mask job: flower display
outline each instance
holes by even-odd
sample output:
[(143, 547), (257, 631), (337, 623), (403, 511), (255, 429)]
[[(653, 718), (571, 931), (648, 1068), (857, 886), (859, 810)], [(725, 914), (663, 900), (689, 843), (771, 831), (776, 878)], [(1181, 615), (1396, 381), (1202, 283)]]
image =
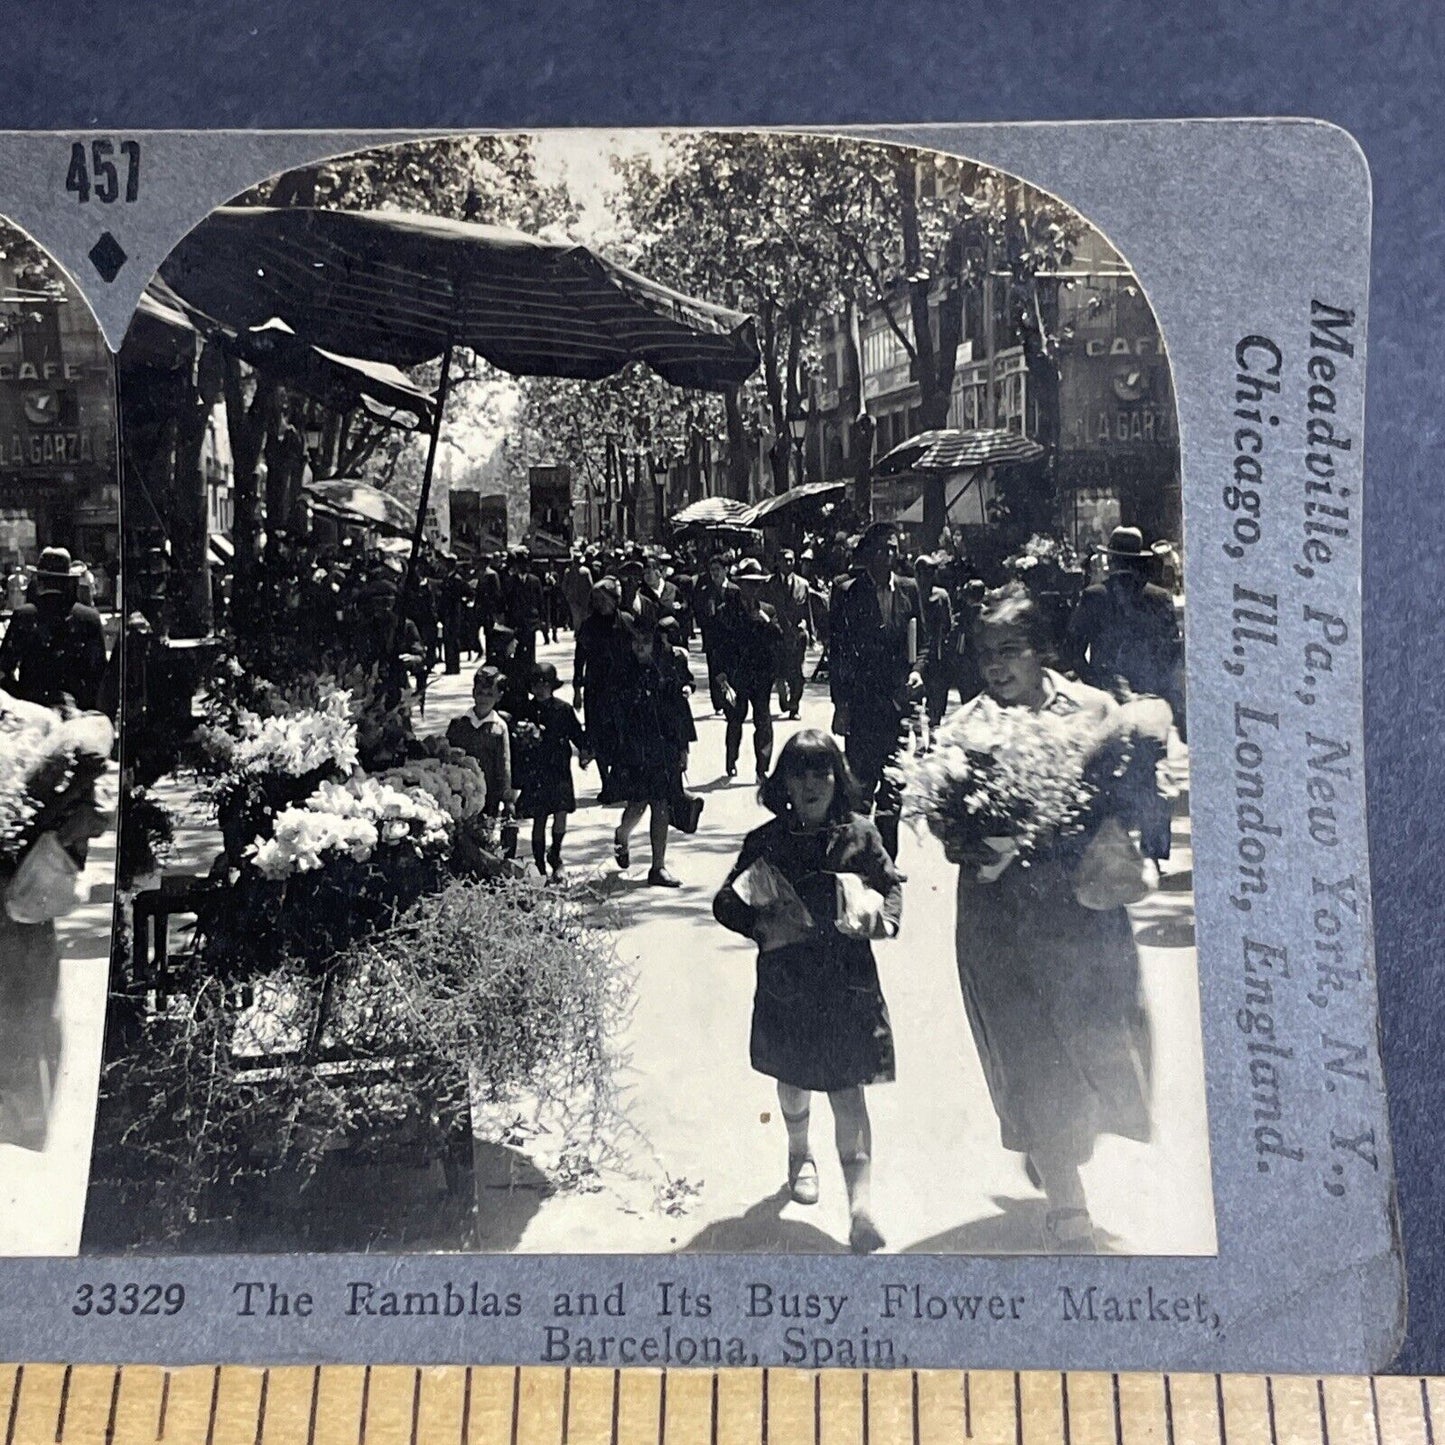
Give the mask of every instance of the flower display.
[(366, 862), (378, 848), (407, 845), (419, 854), (438, 851), (448, 844), (452, 818), (425, 789), (400, 787), (378, 777), (358, 776), (345, 783), (322, 783), (304, 803), (286, 808), (277, 815), (272, 836), (254, 840), (246, 855), (266, 878), (276, 881), (324, 867), (328, 855), (345, 855), (358, 862)]
[(424, 746), (425, 756), (407, 761), (382, 772), (377, 777), (403, 788), (425, 790), (454, 822), (463, 822), (482, 814), (487, 798), (485, 779), (479, 764), (467, 754), (446, 744), (444, 739), (430, 740)]
[(322, 686), (316, 707), (299, 708), (264, 717), (242, 709), (239, 716), (240, 735), (231, 752), (231, 767), (243, 773), (277, 773), (296, 778), (328, 766), (348, 774), (357, 764), (357, 729), (352, 717), (352, 700), (350, 692), (334, 686)]
[(1004, 567), (1016, 576), (1022, 577), (1040, 566), (1051, 566), (1067, 572), (1078, 566), (1077, 556), (1071, 547), (1058, 538), (1034, 533), (1020, 550), (1005, 560)]

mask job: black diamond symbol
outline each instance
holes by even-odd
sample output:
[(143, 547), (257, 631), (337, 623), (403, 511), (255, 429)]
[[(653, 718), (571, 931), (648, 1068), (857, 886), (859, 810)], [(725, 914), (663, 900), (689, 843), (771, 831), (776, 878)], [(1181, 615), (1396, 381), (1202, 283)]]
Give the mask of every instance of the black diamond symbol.
[(110, 232), (106, 231), (101, 235), (87, 255), (103, 280), (107, 283), (113, 282), (128, 258), (120, 244)]

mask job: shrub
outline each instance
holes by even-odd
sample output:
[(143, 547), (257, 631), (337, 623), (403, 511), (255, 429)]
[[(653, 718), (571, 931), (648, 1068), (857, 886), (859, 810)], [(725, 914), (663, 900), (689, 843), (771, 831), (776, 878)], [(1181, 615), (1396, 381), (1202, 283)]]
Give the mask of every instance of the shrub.
[(430, 1160), (465, 1155), (476, 1121), (496, 1116), (499, 1105), (546, 1110), (559, 1147), (569, 1159), (607, 1151), (624, 1125), (616, 1098), (617, 1036), (632, 990), (606, 934), (564, 894), (505, 879), (491, 884), (457, 881), (419, 899), (390, 926), (338, 953), (324, 976), (287, 960), (240, 992), (216, 976), (197, 981), (184, 1002), (146, 1021), (133, 1049), (105, 1070), (94, 1154), (93, 1187), (126, 1237), (107, 1244), (148, 1249), (175, 1247), (217, 1220), (244, 1218), (256, 1192), (302, 1189), (335, 1150), (383, 1162), (403, 1156)]

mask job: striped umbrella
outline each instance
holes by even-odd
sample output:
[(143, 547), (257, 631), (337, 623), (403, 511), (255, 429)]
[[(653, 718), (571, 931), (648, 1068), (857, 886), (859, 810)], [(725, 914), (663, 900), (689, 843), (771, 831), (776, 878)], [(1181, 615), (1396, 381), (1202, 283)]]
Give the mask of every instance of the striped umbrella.
[(715, 526), (728, 524), (742, 526), (747, 524), (744, 520), (751, 509), (746, 504), (730, 498), (720, 497), (709, 497), (693, 503), (683, 508), (670, 519), (673, 527), (700, 526)]
[(369, 527), (405, 537), (411, 533), (415, 519), (414, 511), (395, 497), (359, 480), (343, 478), (308, 479), (303, 485), (315, 508), (346, 522)]
[(1032, 439), (1004, 429), (939, 429), (924, 432), (894, 447), (874, 467), (875, 476), (888, 477), (913, 472), (951, 473), (979, 467), (1032, 461), (1043, 455), (1043, 447)]
[(340, 412), (363, 406), (384, 421), (399, 425), (398, 416), (405, 415), (407, 429), (430, 429), (433, 421), (433, 398), (396, 367), (383, 363), (357, 359), (315, 348), (299, 340), (288, 326), (274, 318), (258, 328), (238, 332), (223, 326), (193, 308), (160, 280), (154, 278), (142, 295), (125, 340), (123, 359), (143, 364), (156, 361), (170, 366), (193, 357), (196, 336), (209, 337), (259, 370), (268, 372), (289, 386)]
[(352, 212), (299, 208), (223, 207), (213, 212), (183, 239), (162, 266), (163, 278), (191, 305), (240, 332), (279, 318), (308, 344), (344, 355), (410, 366), (442, 356), (453, 345), (467, 347), (510, 374), (600, 379), (640, 360), (678, 387), (720, 390), (742, 381), (757, 368), (759, 356), (752, 317), (679, 293), (601, 257), (580, 244), (549, 241), (510, 230), (427, 215)]
[(743, 519), (745, 524), (752, 527), (760, 526), (765, 520), (770, 520), (776, 524), (782, 520), (780, 514), (796, 506), (811, 502), (818, 503), (826, 499), (839, 498), (845, 494), (847, 487), (846, 482), (837, 481), (804, 484), (766, 498), (748, 508)]

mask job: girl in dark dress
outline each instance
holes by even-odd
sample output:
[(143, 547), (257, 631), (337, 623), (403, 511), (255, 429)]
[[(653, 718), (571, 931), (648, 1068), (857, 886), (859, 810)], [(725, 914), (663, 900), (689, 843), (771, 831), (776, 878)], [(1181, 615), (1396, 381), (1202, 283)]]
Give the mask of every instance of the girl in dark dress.
[[(532, 852), (538, 872), (559, 882), (563, 876), (561, 853), (568, 815), (577, 808), (570, 765), (574, 746), (585, 768), (589, 760), (585, 736), (574, 709), (555, 695), (560, 682), (557, 670), (551, 663), (540, 663), (533, 669), (531, 701), (521, 717), (537, 734), (521, 753), (518, 816), (532, 819)], [(551, 847), (545, 846), (549, 819), (551, 823)]]
[(651, 866), (647, 881), (654, 886), (677, 888), (681, 883), (665, 866), (672, 802), (681, 796), (689, 743), (696, 736), (686, 695), (671, 657), (659, 651), (654, 629), (626, 615), (617, 623), (622, 637), (606, 703), (614, 724), (609, 730), (614, 751), (601, 796), (603, 804), (623, 803), (624, 811), (614, 836), (614, 857), (621, 871), (630, 867), (630, 838), (645, 813), (650, 813)]
[(817, 729), (804, 729), (788, 740), (758, 797), (776, 817), (747, 836), (738, 859), (714, 901), (714, 915), (725, 927), (758, 941), (757, 981), (751, 1031), (751, 1065), (775, 1079), (788, 1137), (788, 1189), (794, 1201), (809, 1205), (818, 1199), (818, 1171), (808, 1140), (811, 1092), (827, 1092), (834, 1116), (835, 1139), (848, 1191), (851, 1249), (868, 1254), (884, 1245), (870, 1207), (871, 1129), (863, 1086), (894, 1079), (893, 1040), (870, 940), (896, 936), (901, 916), (903, 881), (872, 822), (858, 812), (858, 789), (835, 738)]

